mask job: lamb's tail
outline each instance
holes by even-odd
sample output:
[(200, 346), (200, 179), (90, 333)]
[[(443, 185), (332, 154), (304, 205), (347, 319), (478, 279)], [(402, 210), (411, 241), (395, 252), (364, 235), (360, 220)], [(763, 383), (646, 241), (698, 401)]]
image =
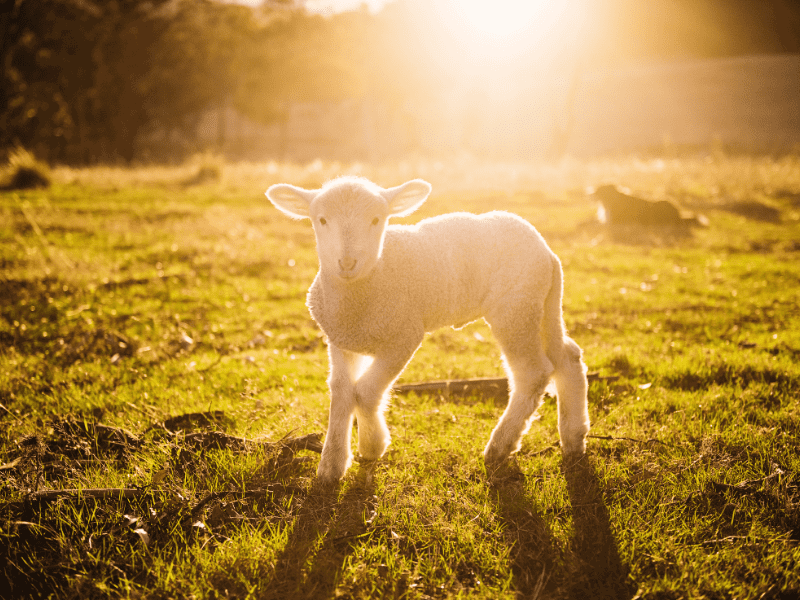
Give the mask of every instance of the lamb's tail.
[(563, 273), (559, 258), (553, 257), (551, 287), (546, 298), (544, 306), (543, 340), (546, 354), (554, 366), (553, 378), (558, 398), (559, 430), (563, 450), (565, 454), (581, 453), (585, 452), (585, 436), (589, 433), (590, 423), (587, 402), (588, 383), (586, 375), (587, 369), (582, 359), (582, 352), (579, 346), (567, 335), (562, 313)]

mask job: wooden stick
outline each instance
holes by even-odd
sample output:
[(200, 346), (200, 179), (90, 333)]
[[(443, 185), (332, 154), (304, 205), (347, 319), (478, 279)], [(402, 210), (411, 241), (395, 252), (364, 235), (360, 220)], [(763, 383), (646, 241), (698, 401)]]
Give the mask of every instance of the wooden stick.
[(234, 436), (218, 431), (208, 431), (206, 432), (194, 432), (185, 435), (184, 440), (191, 444), (205, 448), (229, 449), (240, 450), (245, 449), (248, 445), (269, 448), (276, 448), (285, 447), (294, 452), (305, 450), (321, 453), (322, 449), (321, 436), (318, 432), (294, 438), (287, 438), (274, 442), (262, 442)]
[[(73, 499), (84, 498), (98, 500), (103, 500), (124, 498), (128, 499), (142, 496), (152, 492), (152, 488), (145, 487), (141, 488), (97, 488), (75, 489), (45, 490), (31, 493), (28, 497), (30, 500), (49, 501), (60, 499)], [(253, 495), (280, 492), (297, 494), (306, 493), (302, 487), (276, 483), (252, 489), (226, 490), (208, 493), (192, 510), (197, 511), (213, 499), (233, 494)]]
[(508, 388), (508, 381), (506, 377), (492, 378), (478, 378), (436, 381), (424, 382), (398, 385), (394, 387), (394, 391), (400, 393), (417, 392), (415, 393), (438, 392), (446, 396), (450, 394), (464, 394), (468, 392), (482, 392), (503, 393), (507, 394)]
[(674, 445), (654, 438), (649, 438), (645, 440), (621, 436), (599, 435), (586, 435), (587, 438), (615, 441), (627, 441), (642, 444), (655, 443), (671, 447), (675, 447)]
[(42, 500), (46, 501), (55, 500), (61, 498), (71, 498), (82, 497), (102, 500), (120, 498), (134, 498), (145, 494), (148, 490), (145, 488), (88, 488), (81, 489), (44, 490), (32, 493), (29, 497), (33, 500)]
[[(433, 381), (398, 385), (394, 386), (393, 390), (398, 393), (440, 393), (446, 397), (451, 394), (458, 395), (465, 395), (471, 393), (477, 393), (487, 395), (508, 397), (508, 380), (505, 376), (461, 379)], [(617, 381), (620, 376), (606, 376), (602, 377), (595, 373), (589, 373), (587, 377), (588, 381)]]
[(317, 433), (312, 433), (303, 436), (281, 440), (275, 444), (278, 444), (284, 446), (295, 452), (302, 450), (306, 450), (318, 453), (322, 452), (321, 434)]

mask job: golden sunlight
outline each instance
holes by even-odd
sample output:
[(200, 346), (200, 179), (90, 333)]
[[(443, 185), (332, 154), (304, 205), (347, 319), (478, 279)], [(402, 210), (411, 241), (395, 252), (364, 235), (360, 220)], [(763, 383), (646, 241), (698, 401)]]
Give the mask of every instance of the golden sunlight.
[(520, 53), (547, 56), (553, 49), (564, 45), (565, 39), (578, 37), (584, 20), (586, 3), (579, 0), (496, 0), (490, 3), (483, 0), (440, 0), (434, 4), (456, 40), (460, 39), (468, 50), (467, 54), (473, 58), (477, 55), (490, 60), (507, 60)]
[(498, 0), (488, 3), (484, 0), (452, 0), (450, 8), (456, 17), (475, 34), (481, 37), (494, 38), (495, 41), (503, 37), (521, 32), (529, 28), (532, 24), (546, 15), (544, 14), (558, 7), (559, 3), (546, 0)]

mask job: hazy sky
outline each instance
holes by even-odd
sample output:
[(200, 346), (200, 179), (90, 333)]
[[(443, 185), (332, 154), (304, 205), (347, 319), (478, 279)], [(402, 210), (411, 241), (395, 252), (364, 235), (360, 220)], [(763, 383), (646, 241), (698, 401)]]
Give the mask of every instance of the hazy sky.
[(323, 12), (330, 11), (338, 11), (358, 8), (361, 4), (365, 4), (372, 10), (377, 10), (385, 4), (385, 0), (308, 0), (307, 7), (311, 10)]
[[(383, 6), (387, 0), (306, 0), (306, 7), (313, 12), (326, 13), (348, 10), (357, 8), (364, 3), (372, 10), (377, 10)], [(255, 6), (260, 5), (263, 0), (224, 0), (226, 1)]]

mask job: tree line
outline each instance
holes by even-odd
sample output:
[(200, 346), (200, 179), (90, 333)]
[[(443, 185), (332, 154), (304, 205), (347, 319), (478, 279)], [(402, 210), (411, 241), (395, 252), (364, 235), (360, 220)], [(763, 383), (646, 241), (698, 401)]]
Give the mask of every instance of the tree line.
[[(24, 145), (46, 160), (69, 163), (87, 163), (97, 161), (130, 161), (135, 158), (137, 136), (149, 128), (192, 129), (202, 110), (227, 102), (252, 119), (263, 122), (279, 121), (288, 102), (303, 99), (334, 97), (359, 93), (353, 63), (358, 59), (341, 35), (342, 27), (319, 16), (309, 14), (292, 4), (256, 11), (248, 7), (209, 0), (4, 0), (0, 20), (0, 151)], [(366, 17), (355, 12), (337, 21), (359, 20)]]
[[(207, 0), (0, 0), (0, 154), (23, 145), (47, 161), (74, 164), (135, 160), (137, 137), (150, 129), (191, 131), (208, 107), (232, 106), (246, 117), (266, 124), (282, 120), (292, 102), (371, 98), (396, 111), (423, 110), (446, 90), (461, 90), (463, 94), (480, 93), (480, 84), (468, 64), (453, 68), (460, 54), (444, 23), (432, 17), (423, 0), (396, 0), (376, 14), (361, 10), (324, 17), (306, 12), (298, 0), (273, 0), (258, 8)], [(605, 21), (597, 20), (582, 51), (592, 61), (624, 53), (629, 56), (686, 52), (696, 55), (798, 49), (800, 3), (795, 0), (775, 0), (765, 3), (752, 0), (683, 0), (646, 3), (646, 12), (636, 0), (608, 0)], [(697, 16), (710, 7), (728, 6), (720, 25), (731, 29), (730, 45), (720, 44), (709, 50), (691, 36), (693, 29), (678, 16), (661, 16), (655, 5), (694, 7), (695, 25), (707, 27)], [(773, 38), (762, 32), (758, 40), (738, 35), (736, 26), (750, 24), (757, 6), (769, 6), (779, 16)], [(514, 77), (524, 77), (541, 59), (534, 55), (515, 58)], [(641, 23), (656, 20), (653, 36)]]

